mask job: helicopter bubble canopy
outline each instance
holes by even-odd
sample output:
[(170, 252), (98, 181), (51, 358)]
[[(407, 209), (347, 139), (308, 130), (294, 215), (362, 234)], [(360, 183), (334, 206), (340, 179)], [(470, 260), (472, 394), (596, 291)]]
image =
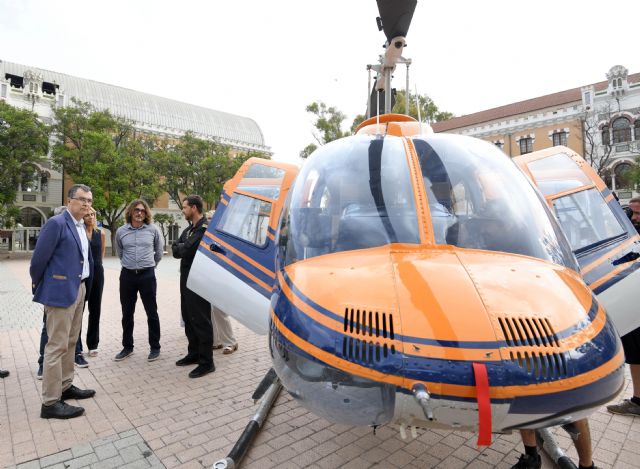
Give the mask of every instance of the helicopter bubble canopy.
[[(284, 266), (300, 260), (337, 252), (377, 247), (392, 243), (421, 244), (416, 203), (419, 188), (413, 186), (410, 170), (411, 158), (407, 155), (404, 137), (357, 135), (324, 145), (310, 157), (296, 181), (282, 217), (279, 244), (280, 263)], [(505, 154), (489, 143), (468, 137), (441, 134), (413, 137), (428, 205), (434, 244), (519, 254), (538, 258), (577, 270), (578, 266), (569, 245), (543, 200), (522, 173)]]

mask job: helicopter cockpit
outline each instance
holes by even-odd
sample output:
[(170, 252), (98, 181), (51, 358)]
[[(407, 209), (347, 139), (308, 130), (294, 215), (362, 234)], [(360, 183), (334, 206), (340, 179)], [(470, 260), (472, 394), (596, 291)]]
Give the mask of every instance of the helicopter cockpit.
[[(415, 192), (410, 175), (409, 162), (403, 137), (358, 135), (339, 145), (327, 144), (312, 156), (298, 177), (282, 217), (279, 248), (283, 265), (325, 254), (380, 246), (393, 243), (420, 244)], [(479, 140), (449, 135), (422, 135), (413, 138), (427, 198), (434, 244), (518, 254), (540, 258), (577, 270), (575, 259), (567, 242), (550, 213), (519, 169), (495, 147)]]

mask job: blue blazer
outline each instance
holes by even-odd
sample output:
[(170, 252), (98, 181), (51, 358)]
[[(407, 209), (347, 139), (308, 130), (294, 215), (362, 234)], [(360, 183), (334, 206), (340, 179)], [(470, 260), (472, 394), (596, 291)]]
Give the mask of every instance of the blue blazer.
[[(62, 307), (68, 307), (76, 301), (80, 285), (83, 267), (82, 245), (72, 216), (66, 211), (50, 218), (41, 229), (31, 261), (30, 274), (32, 281), (33, 301), (49, 306)], [(88, 285), (93, 274), (93, 261), (90, 248), (89, 250), (90, 274)]]

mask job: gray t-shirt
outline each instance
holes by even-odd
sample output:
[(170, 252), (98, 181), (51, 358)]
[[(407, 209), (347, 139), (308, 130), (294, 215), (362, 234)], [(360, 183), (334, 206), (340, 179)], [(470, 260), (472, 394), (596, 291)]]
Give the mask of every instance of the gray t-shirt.
[(118, 254), (123, 268), (134, 270), (154, 267), (162, 260), (163, 250), (162, 236), (156, 226), (152, 224), (148, 225), (144, 224), (138, 228), (131, 227), (131, 224), (126, 224), (118, 229), (116, 233), (116, 242)]

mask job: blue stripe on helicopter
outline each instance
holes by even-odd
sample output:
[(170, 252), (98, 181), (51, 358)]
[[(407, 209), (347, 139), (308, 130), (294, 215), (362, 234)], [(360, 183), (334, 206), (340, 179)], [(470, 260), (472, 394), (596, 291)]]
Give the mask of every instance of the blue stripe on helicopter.
[[(230, 250), (226, 249), (222, 246), (225, 251), (224, 257), (225, 257), (240, 267), (243, 268), (262, 281), (271, 287), (274, 283), (274, 279), (258, 268)], [(203, 241), (209, 246), (211, 245), (210, 238), (204, 236)], [(236, 249), (242, 251), (231, 243), (227, 237), (225, 237), (224, 242), (231, 245)], [(261, 264), (265, 269), (270, 270), (267, 266)]]
[[(417, 344), (457, 348), (493, 349), (511, 346), (505, 341), (455, 341), (406, 336), (395, 334), (395, 337), (399, 340)], [(313, 309), (327, 317), (340, 323), (344, 323), (344, 317), (333, 312), (323, 307), (312, 300), (299, 290), (293, 283), (285, 271), (282, 271), (286, 284), (297, 297)], [(585, 327), (594, 320), (597, 315), (599, 306), (594, 296), (592, 294), (592, 303), (586, 318), (578, 323), (564, 330), (557, 333), (555, 337), (546, 336), (541, 338), (551, 344), (556, 337), (561, 340), (574, 334)], [(360, 329), (366, 328), (361, 323)], [(530, 344), (523, 343), (519, 345), (525, 346)]]
[(274, 229), (270, 226), (267, 227), (268, 232), (275, 236), (276, 234), (276, 230)]
[(231, 197), (227, 192), (223, 192), (222, 195), (223, 198), (228, 202), (231, 198)]
[[(385, 374), (397, 375), (399, 369), (404, 369), (403, 375), (410, 379), (470, 386), (474, 383), (469, 361), (439, 359), (388, 351), (386, 357), (382, 353), (376, 354), (381, 360), (359, 360), (361, 352), (357, 355), (353, 352), (352, 343), (358, 341), (358, 347), (363, 342), (369, 344), (365, 335), (362, 339), (337, 332), (315, 321), (293, 305), (285, 295), (279, 292), (272, 299), (272, 308), (277, 318), (294, 334), (312, 345), (329, 353), (336, 354), (343, 359)], [(610, 360), (617, 352), (619, 343), (612, 325), (608, 320), (601, 332), (589, 342), (581, 345), (575, 350), (564, 352), (569, 355), (567, 362), (580, 365), (575, 369), (568, 369), (566, 373), (558, 373), (553, 377), (536, 377), (512, 361), (507, 360), (482, 362), (487, 365), (490, 384), (498, 386), (523, 385), (554, 381), (586, 372)], [(538, 369), (542, 369), (541, 357), (537, 357)], [(369, 357), (374, 347), (370, 347), (367, 356)], [(609, 353), (603, 354), (606, 349)], [(446, 381), (441, 379), (446, 376)]]
[(220, 259), (212, 252), (207, 248), (200, 246), (198, 251), (204, 254), (209, 259), (214, 262), (222, 268), (242, 281), (248, 285), (259, 293), (269, 299), (271, 295), (271, 290), (267, 290), (262, 286), (257, 283), (252, 279), (248, 277), (244, 274), (227, 263)]
[(574, 408), (578, 408), (588, 405), (592, 405), (599, 402), (603, 403), (611, 399), (620, 389), (624, 382), (624, 367), (620, 367), (618, 370), (594, 382), (587, 385), (550, 394), (538, 395), (522, 396), (514, 398), (509, 412), (524, 414), (546, 413), (553, 414), (559, 413), (567, 411), (567, 403), (571, 403)]
[(631, 274), (640, 269), (640, 262), (634, 262), (630, 267), (620, 272), (619, 272), (610, 279), (601, 285), (594, 289), (594, 294), (599, 294), (621, 281)]

